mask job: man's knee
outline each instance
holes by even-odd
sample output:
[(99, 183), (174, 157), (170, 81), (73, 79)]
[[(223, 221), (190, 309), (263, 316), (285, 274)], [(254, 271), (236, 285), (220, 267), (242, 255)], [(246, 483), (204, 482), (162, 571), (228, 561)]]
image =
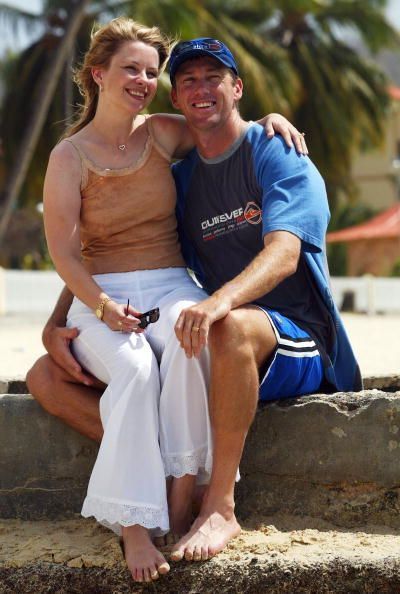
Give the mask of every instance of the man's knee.
[(217, 321), (211, 326), (209, 338), (209, 342), (211, 354), (215, 354), (219, 356), (228, 356), (243, 354), (251, 355), (252, 349), (251, 339), (246, 327), (246, 321), (245, 316), (241, 310), (233, 310), (224, 318)]
[(233, 357), (236, 360), (240, 359), (244, 361), (256, 362), (259, 368), (264, 362), (273, 352), (276, 346), (276, 338), (273, 330), (264, 313), (261, 309), (249, 306), (235, 309), (230, 311), (226, 317), (214, 323), (211, 327), (209, 341), (211, 356), (215, 356), (227, 358)]

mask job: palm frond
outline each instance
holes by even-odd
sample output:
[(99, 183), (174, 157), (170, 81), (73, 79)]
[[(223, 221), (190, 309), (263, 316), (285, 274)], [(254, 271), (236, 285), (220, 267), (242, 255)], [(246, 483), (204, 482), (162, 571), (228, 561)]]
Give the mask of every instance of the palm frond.
[(400, 48), (400, 34), (387, 20), (385, 15), (380, 8), (385, 2), (378, 1), (358, 0), (336, 0), (331, 2), (315, 16), (316, 20), (324, 29), (329, 31), (334, 34), (334, 25), (344, 26), (354, 30), (359, 34), (365, 44), (372, 52), (376, 52), (382, 47), (386, 47), (391, 46)]

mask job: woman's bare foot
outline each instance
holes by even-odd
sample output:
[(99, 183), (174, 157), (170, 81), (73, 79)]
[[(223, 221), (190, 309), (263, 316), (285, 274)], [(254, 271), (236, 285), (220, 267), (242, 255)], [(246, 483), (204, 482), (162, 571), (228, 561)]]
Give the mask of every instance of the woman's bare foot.
[(173, 549), (171, 553), (171, 560), (175, 561), (179, 561), (184, 558), (189, 561), (203, 561), (207, 560), (223, 550), (230, 540), (234, 538), (240, 533), (241, 529), (233, 512), (223, 514), (218, 511), (208, 511), (204, 510), (195, 521), (191, 529), (177, 544)]
[[(156, 547), (160, 547), (171, 546), (175, 544), (189, 531), (193, 518), (199, 514), (207, 486), (203, 485), (199, 486), (191, 485), (191, 478), (187, 479), (184, 482), (180, 479), (170, 479), (168, 486), (169, 515), (170, 519), (171, 531), (165, 535), (154, 538), (154, 543)], [(192, 497), (191, 504), (189, 497), (192, 490)], [(172, 486), (173, 488), (173, 495), (171, 498)]]
[(123, 548), (126, 562), (133, 578), (137, 582), (149, 582), (158, 579), (159, 575), (169, 573), (170, 567), (164, 557), (156, 548), (152, 542), (149, 533), (147, 529), (139, 525), (134, 525), (127, 527), (122, 527)]
[(171, 532), (173, 536), (178, 536), (178, 540), (189, 531), (193, 519), (192, 512), (192, 505), (196, 483), (196, 476), (192, 475), (184, 475), (183, 477), (177, 478), (173, 478), (170, 488), (168, 499), (169, 517)]

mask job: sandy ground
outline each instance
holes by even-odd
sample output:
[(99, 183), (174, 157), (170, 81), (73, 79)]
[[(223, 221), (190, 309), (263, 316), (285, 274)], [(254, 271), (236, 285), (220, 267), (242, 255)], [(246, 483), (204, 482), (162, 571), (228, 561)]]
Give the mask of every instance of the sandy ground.
[[(221, 564), (227, 561), (249, 561), (255, 557), (260, 561), (273, 559), (288, 563), (313, 564), (340, 558), (351, 560), (375, 561), (400, 556), (400, 535), (395, 531), (383, 526), (366, 527), (355, 530), (339, 530), (334, 526), (314, 518), (277, 515), (272, 517), (260, 518), (250, 524), (244, 524), (242, 533), (213, 561)], [(0, 565), (19, 567), (36, 562), (48, 562), (64, 564), (70, 567), (113, 567), (124, 564), (122, 553), (117, 537), (91, 520), (76, 519), (72, 520), (24, 522), (17, 520), (0, 520)], [(165, 546), (162, 551), (168, 557), (169, 549)]]
[[(394, 374), (400, 374), (400, 316), (388, 315), (369, 316), (356, 314), (344, 314), (343, 318), (355, 351), (359, 360), (363, 376)], [(41, 333), (46, 317), (37, 315), (26, 315), (0, 316), (0, 377), (23, 377), (36, 359), (45, 352), (41, 342)]]

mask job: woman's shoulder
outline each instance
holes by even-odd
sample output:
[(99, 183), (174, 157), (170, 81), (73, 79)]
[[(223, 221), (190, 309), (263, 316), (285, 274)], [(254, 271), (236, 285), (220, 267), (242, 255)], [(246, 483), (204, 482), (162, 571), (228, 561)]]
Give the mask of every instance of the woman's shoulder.
[(48, 166), (48, 171), (52, 169), (68, 169), (72, 175), (75, 171), (77, 175), (81, 176), (82, 160), (78, 145), (74, 140), (72, 136), (71, 138), (63, 138), (55, 145), (50, 154)]

